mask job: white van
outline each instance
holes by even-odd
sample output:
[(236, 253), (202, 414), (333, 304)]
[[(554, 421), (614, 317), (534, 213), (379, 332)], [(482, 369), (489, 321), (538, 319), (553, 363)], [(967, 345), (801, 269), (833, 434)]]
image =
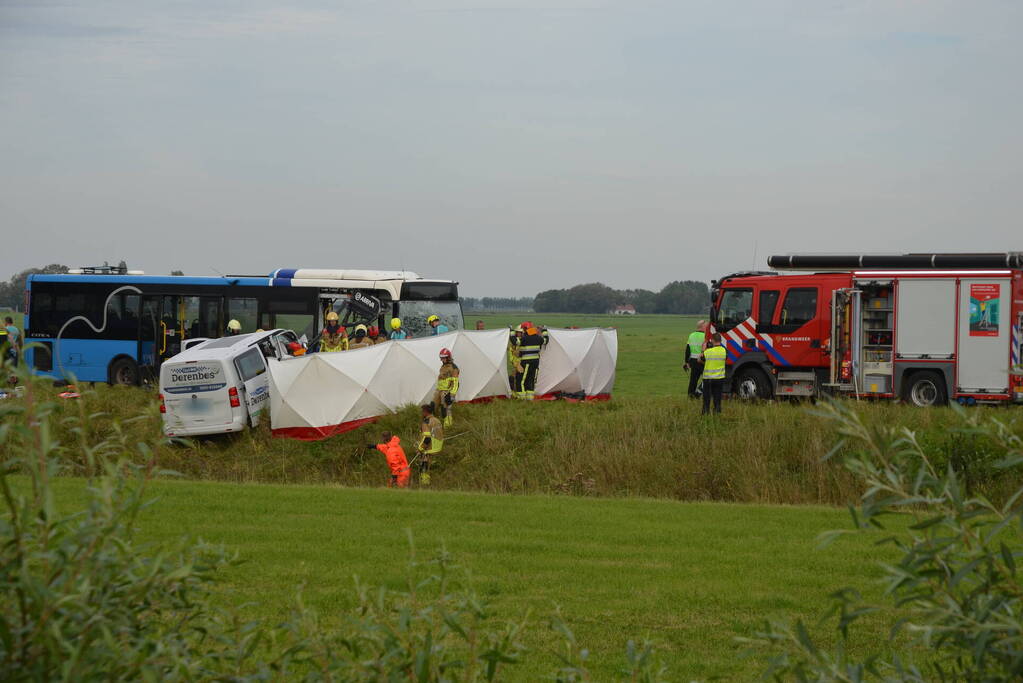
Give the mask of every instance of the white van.
[(286, 358), (290, 353), (287, 344), (297, 342), (297, 336), (291, 330), (273, 330), (204, 341), (164, 361), (160, 370), (159, 396), (165, 434), (169, 436), (190, 436), (242, 431), (248, 426), (257, 426), (262, 409), (269, 399), (269, 381), (266, 358)]

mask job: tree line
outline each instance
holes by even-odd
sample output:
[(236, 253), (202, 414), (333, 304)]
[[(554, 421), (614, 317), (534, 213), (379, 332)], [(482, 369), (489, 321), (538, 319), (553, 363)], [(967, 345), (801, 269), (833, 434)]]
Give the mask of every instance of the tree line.
[(709, 309), (710, 293), (706, 283), (690, 280), (670, 282), (658, 292), (642, 289), (617, 290), (601, 283), (582, 284), (566, 289), (556, 289), (540, 292), (533, 301), (533, 310), (539, 313), (553, 312), (599, 314), (609, 312), (618, 306), (633, 305), (637, 313), (681, 314), (703, 314)]
[[(28, 268), (14, 275), (6, 282), (0, 282), (0, 309), (7, 308), (19, 311), (23, 309), (26, 284), (28, 276), (34, 274), (63, 274), (69, 271), (69, 266), (54, 263), (40, 268)], [(128, 267), (125, 261), (121, 260), (115, 268), (127, 271)], [(180, 270), (172, 270), (170, 276), (181, 276), (185, 274)], [(103, 267), (109, 267), (109, 262), (104, 262)]]
[(0, 308), (8, 308), (20, 311), (23, 307), (25, 299), (25, 289), (28, 276), (34, 274), (54, 274), (67, 273), (70, 268), (61, 264), (50, 264), (40, 268), (30, 268), (22, 271), (13, 276), (6, 282), (0, 282)]
[(532, 310), (533, 302), (533, 297), (484, 297), (480, 298), (468, 297), (459, 297), (464, 310), (469, 311), (515, 311), (528, 312)]

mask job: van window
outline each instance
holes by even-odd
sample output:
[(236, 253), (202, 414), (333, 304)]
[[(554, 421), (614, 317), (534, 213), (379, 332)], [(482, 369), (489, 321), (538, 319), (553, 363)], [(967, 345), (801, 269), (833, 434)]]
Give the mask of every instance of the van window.
[(249, 380), (262, 374), (267, 370), (261, 354), (258, 349), (253, 348), (238, 357), (235, 362), (236, 367), (243, 382)]
[(719, 332), (727, 331), (751, 317), (753, 293), (751, 289), (745, 288), (743, 289), (729, 289), (724, 291), (719, 309), (718, 322), (716, 326)]
[(758, 315), (757, 319), (758, 325), (769, 325), (772, 323), (774, 314), (780, 295), (780, 290), (761, 290), (759, 296)]
[(817, 288), (794, 288), (787, 291), (782, 308), (779, 323), (784, 329), (778, 331), (793, 331), (814, 319), (817, 314), (817, 304), (818, 292)]

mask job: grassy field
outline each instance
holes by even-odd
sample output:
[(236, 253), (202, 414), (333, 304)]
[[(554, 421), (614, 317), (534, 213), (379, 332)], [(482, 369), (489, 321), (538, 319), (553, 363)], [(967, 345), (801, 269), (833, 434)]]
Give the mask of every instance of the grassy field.
[[(718, 677), (730, 680), (751, 680), (764, 662), (741, 660), (734, 636), (751, 634), (767, 617), (820, 614), (831, 590), (848, 584), (876, 594), (876, 560), (883, 556), (870, 537), (853, 537), (825, 551), (816, 549), (815, 537), (824, 530), (848, 526), (847, 513), (828, 508), (680, 503), (644, 500), (591, 500), (575, 498), (297, 486), (240, 485), (186, 482), (156, 482), (152, 491), (159, 499), (141, 520), (142, 539), (159, 543), (186, 534), (237, 549), (243, 562), (223, 575), (223, 600), (231, 604), (255, 603), (248, 613), (276, 619), (284, 616), (299, 584), (304, 584), (304, 599), (326, 616), (353, 606), (352, 576), (374, 584), (401, 588), (408, 554), (406, 530), (411, 530), (420, 555), (428, 555), (443, 544), (470, 573), (480, 594), (492, 600), (500, 617), (511, 619), (532, 613), (526, 644), (536, 653), (515, 680), (531, 680), (554, 669), (554, 658), (545, 653), (550, 636), (545, 621), (558, 607), (582, 644), (591, 649), (595, 680), (608, 680), (622, 664), (626, 639), (651, 637), (677, 680)], [(57, 485), (60, 499), (67, 505), (81, 494), (82, 480), (63, 480)], [(876, 623), (860, 642), (881, 635), (884, 626)]]
[[(702, 418), (697, 402), (672, 397), (620, 398), (606, 403), (526, 402), (510, 401), (458, 406), (443, 456), (435, 460), (432, 474), (434, 488), (501, 493), (554, 493), (584, 496), (665, 498), (695, 501), (843, 505), (858, 493), (850, 477), (837, 461), (822, 462), (822, 456), (835, 444), (834, 426), (804, 408), (796, 405), (730, 403), (722, 417)], [(186, 445), (160, 444), (154, 450), (158, 464), (191, 478), (238, 482), (325, 483), (364, 486), (381, 486), (389, 477), (382, 457), (364, 447), (385, 429), (399, 435), (410, 450), (420, 423), (413, 407), (381, 418), (377, 424), (311, 443), (273, 437), (266, 426), (236, 435), (194, 440)], [(57, 436), (66, 443), (120, 432), (127, 444), (160, 441), (161, 427), (152, 390), (99, 385), (81, 388), (81, 400), (58, 402)], [(859, 413), (875, 424), (901, 424), (916, 431), (920, 440), (951, 459), (968, 462), (985, 454), (985, 440), (948, 428), (957, 421), (951, 409), (922, 410), (886, 402), (858, 404)], [(970, 482), (996, 498), (1020, 481), (1017, 472), (992, 473), (989, 467), (976, 475), (966, 475)], [(75, 472), (87, 472), (83, 459), (70, 450)], [(1016, 420), (1010, 427), (1023, 435), (1023, 422)], [(60, 390), (43, 385), (40, 391), (51, 396)], [(141, 419), (124, 421), (144, 410)], [(985, 415), (992, 411), (982, 409), (971, 414)]]
[(466, 329), (474, 329), (477, 320), (482, 320), (488, 329), (518, 326), (524, 319), (551, 327), (616, 327), (618, 331), (619, 354), (614, 395), (618, 397), (669, 396), (685, 396), (687, 377), (682, 368), (683, 349), (686, 338), (695, 328), (698, 316), (645, 315), (625, 316), (561, 314), (519, 314), (466, 315)]

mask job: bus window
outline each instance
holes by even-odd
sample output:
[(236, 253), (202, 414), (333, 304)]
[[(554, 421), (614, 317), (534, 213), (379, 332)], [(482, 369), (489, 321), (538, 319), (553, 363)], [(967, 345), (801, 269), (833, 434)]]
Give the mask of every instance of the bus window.
[(780, 290), (761, 290), (759, 294), (758, 315), (757, 322), (759, 326), (766, 326), (772, 323), (777, 303), (780, 297)]
[(400, 318), (404, 329), (413, 337), (431, 336), (433, 330), (425, 320), (431, 315), (437, 315), (443, 325), (447, 326), (452, 331), (462, 329), (463, 321), (461, 307), (458, 302), (444, 301), (431, 302), (427, 301), (401, 301), (398, 305)]
[(183, 338), (195, 338), (205, 336), (201, 333), (200, 316), (200, 297), (196, 296), (181, 296), (180, 321), (180, 327), (183, 332)]
[(716, 328), (718, 332), (727, 331), (748, 319), (752, 313), (752, 304), (753, 294), (752, 289), (743, 288), (741, 289), (728, 289), (724, 291), (719, 308), (718, 322)]
[(226, 326), (226, 321), (222, 323), (220, 316), (220, 297), (202, 297), (201, 302), (201, 309), (199, 337), (216, 338), (221, 336)]
[(315, 317), (310, 314), (275, 314), (273, 327), (294, 331), (300, 339), (303, 337), (307, 340), (313, 339), (317, 331), (315, 328)]
[[(230, 320), (237, 320), (241, 325), (241, 329), (243, 333), (250, 333), (261, 327), (268, 329), (270, 325), (262, 326), (257, 323), (258, 300), (255, 298), (230, 297), (227, 301), (227, 309), (225, 312), (225, 321), (224, 326)], [(221, 330), (216, 336), (222, 335), (225, 331)]]
[(792, 288), (786, 294), (779, 320), (778, 332), (792, 332), (814, 319), (817, 314), (817, 304), (818, 292), (817, 288)]
[(138, 324), (138, 311), (139, 299), (137, 295), (126, 295), (122, 293), (108, 299), (107, 304), (107, 311), (106, 326), (101, 336), (106, 339), (131, 340), (136, 339)]

